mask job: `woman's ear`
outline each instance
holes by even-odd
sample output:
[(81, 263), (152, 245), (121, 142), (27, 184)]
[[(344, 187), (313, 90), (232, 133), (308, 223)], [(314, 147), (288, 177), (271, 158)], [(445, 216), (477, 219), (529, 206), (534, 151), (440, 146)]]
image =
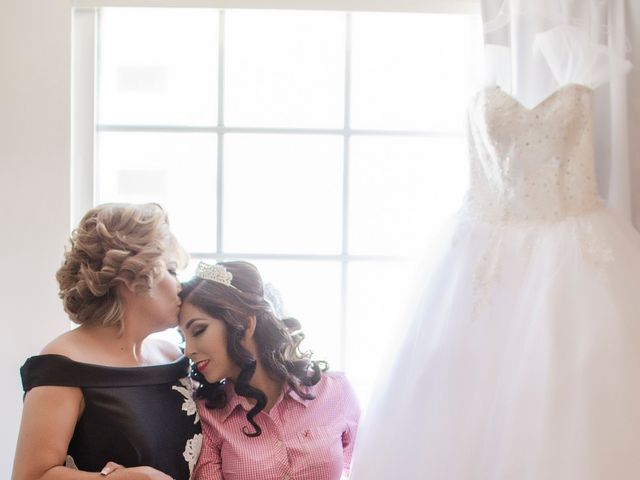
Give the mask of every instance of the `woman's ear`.
[(135, 290), (130, 282), (124, 281), (116, 286), (116, 294), (120, 299), (126, 303), (136, 296)]
[(252, 339), (255, 332), (256, 324), (256, 316), (252, 315), (252, 316), (247, 317), (248, 321), (248, 323), (244, 333), (244, 339), (247, 340)]

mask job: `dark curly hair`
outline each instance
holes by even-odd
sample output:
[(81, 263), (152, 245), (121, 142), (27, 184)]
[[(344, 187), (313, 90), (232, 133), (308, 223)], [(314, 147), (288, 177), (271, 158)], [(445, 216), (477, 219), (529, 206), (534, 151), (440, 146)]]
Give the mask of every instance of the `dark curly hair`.
[[(242, 261), (220, 262), (233, 276), (231, 286), (197, 277), (183, 284), (180, 295), (183, 302), (189, 303), (211, 316), (224, 322), (227, 330), (227, 348), (229, 356), (242, 369), (234, 385), (236, 395), (254, 399), (257, 403), (247, 414), (247, 419), (253, 428), (253, 433), (243, 428), (245, 435), (255, 437), (261, 435), (261, 428), (253, 418), (266, 407), (267, 398), (264, 392), (249, 385), (258, 361), (272, 380), (288, 385), (301, 398), (310, 400), (314, 398), (305, 387), (317, 384), (328, 367), (326, 362), (312, 360), (310, 352), (302, 352), (299, 346), (304, 337), (300, 324), (295, 318), (278, 318), (274, 313), (270, 303), (264, 298), (264, 286), (258, 270), (253, 264)], [(204, 399), (208, 409), (219, 409), (227, 406), (226, 379), (216, 383), (208, 383), (202, 374), (192, 367), (192, 375), (200, 384), (196, 392), (196, 398)], [(254, 339), (257, 346), (258, 359), (241, 345), (251, 315), (256, 317)]]

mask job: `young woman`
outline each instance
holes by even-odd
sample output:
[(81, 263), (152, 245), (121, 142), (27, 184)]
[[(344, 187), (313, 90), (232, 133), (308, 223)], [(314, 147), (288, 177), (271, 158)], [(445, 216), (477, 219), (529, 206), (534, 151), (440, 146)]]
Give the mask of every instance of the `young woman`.
[(204, 437), (201, 456), (194, 473), (194, 480), (273, 480), (277, 479), (316, 480), (336, 480), (348, 473), (359, 417), (359, 408), (353, 391), (344, 375), (326, 371), (326, 364), (312, 360), (297, 348), (303, 337), (296, 319), (278, 319), (264, 296), (264, 287), (257, 269), (251, 264), (244, 262), (228, 262), (212, 265), (201, 262), (193, 280), (184, 285), (181, 294), (183, 302), (178, 323), (185, 339), (185, 352), (192, 361), (201, 385), (197, 392), (199, 414), (202, 420)]
[(76, 480), (100, 478), (100, 472), (111, 480), (188, 480), (197, 459), (201, 437), (188, 377), (188, 361), (175, 346), (147, 338), (151, 334), (176, 325), (180, 304), (179, 287), (174, 270), (186, 257), (170, 232), (167, 216), (160, 206), (153, 204), (138, 205), (110, 204), (90, 209), (71, 236), (71, 246), (57, 275), (65, 311), (79, 327), (60, 336), (44, 348), (41, 355), (29, 358), (21, 370), (25, 396), (22, 421), (14, 465), (12, 480)]

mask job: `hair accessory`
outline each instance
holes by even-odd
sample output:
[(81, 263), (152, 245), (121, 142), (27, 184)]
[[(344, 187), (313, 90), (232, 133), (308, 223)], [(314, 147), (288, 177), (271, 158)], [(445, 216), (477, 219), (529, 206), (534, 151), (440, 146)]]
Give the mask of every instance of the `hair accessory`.
[(232, 287), (231, 281), (233, 277), (232, 273), (227, 270), (222, 264), (216, 264), (212, 265), (202, 261), (200, 261), (196, 268), (195, 275), (200, 278), (220, 283)]

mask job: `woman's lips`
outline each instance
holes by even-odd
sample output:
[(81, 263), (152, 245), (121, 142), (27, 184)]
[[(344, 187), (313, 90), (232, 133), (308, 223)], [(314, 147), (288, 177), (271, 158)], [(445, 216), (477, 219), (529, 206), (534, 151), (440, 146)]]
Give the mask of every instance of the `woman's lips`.
[(203, 360), (201, 361), (200, 361), (195, 364), (196, 368), (199, 372), (202, 372), (208, 366), (209, 362), (209, 360)]

